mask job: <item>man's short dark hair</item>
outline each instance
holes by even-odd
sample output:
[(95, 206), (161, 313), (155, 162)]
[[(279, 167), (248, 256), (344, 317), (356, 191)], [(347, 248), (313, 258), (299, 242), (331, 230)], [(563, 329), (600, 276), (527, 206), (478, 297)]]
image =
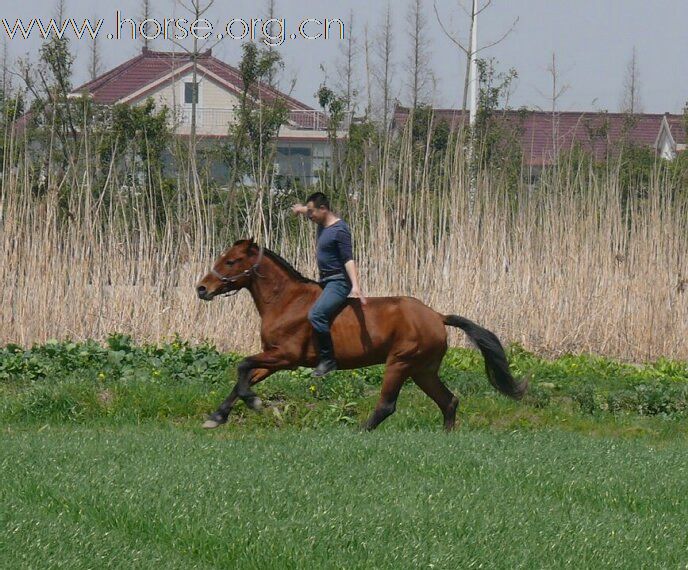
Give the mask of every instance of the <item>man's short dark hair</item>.
[(329, 200), (325, 194), (321, 192), (316, 192), (307, 197), (306, 203), (313, 202), (315, 208), (319, 208), (324, 205), (329, 211), (330, 207)]

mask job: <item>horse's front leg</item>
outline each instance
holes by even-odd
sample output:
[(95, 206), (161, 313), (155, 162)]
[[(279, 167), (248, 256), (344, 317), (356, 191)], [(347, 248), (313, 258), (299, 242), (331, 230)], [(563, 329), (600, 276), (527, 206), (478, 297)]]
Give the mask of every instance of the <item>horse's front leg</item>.
[(258, 354), (247, 357), (240, 362), (237, 369), (238, 375), (238, 380), (236, 386), (237, 394), (246, 404), (249, 408), (259, 411), (262, 407), (262, 403), (260, 399), (249, 387), (252, 385), (251, 378), (252, 371), (256, 369), (264, 369), (271, 373), (278, 370), (291, 369), (295, 368), (297, 364), (295, 358), (290, 358), (284, 355), (273, 352), (263, 352)]
[[(207, 429), (213, 429), (226, 422), (231, 411), (235, 405), (239, 398), (237, 385), (235, 385), (228, 397), (222, 403), (214, 413), (210, 415), (208, 419), (202, 426)], [(253, 369), (250, 378), (250, 384), (251, 386), (260, 382), (273, 373), (271, 369)]]
[(238, 381), (229, 396), (209, 418), (204, 424), (204, 427), (211, 429), (225, 423), (231, 410), (240, 397), (249, 408), (258, 411), (262, 409), (262, 403), (260, 399), (250, 388), (270, 375), (277, 370), (293, 368), (297, 365), (289, 358), (274, 353), (264, 352), (246, 358), (241, 361), (237, 368)]
[(234, 389), (240, 399), (241, 398), (248, 407), (256, 411), (262, 411), (262, 400), (250, 389), (251, 383), (251, 373), (255, 368), (263, 368), (252, 359), (255, 357), (249, 357), (242, 360), (239, 364), (237, 368), (238, 381)]

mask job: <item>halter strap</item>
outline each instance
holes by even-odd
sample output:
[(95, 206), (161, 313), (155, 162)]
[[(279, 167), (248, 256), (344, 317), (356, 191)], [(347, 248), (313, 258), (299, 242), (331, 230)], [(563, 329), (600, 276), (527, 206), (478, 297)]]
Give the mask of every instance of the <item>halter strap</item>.
[(259, 255), (257, 260), (255, 264), (248, 269), (236, 275), (230, 277), (224, 276), (217, 271), (213, 268), (211, 268), (210, 273), (224, 283), (232, 283), (244, 277), (251, 277), (254, 273), (257, 274), (257, 269), (262, 260), (263, 256), (263, 248), (264, 247), (260, 246)]

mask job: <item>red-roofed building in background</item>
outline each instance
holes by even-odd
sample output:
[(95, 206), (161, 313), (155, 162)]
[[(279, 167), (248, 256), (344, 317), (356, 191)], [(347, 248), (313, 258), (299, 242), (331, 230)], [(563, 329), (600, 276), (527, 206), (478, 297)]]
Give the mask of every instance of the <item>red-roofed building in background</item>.
[[(156, 103), (156, 108), (166, 107), (173, 111), (175, 134), (189, 137), (191, 125), (191, 109), (194, 92), (192, 81), (193, 65), (190, 54), (152, 51), (144, 47), (142, 53), (74, 90), (69, 96), (76, 97), (88, 94), (97, 104), (110, 105), (121, 103), (133, 105), (140, 104), (150, 98)], [(288, 108), (288, 122), (279, 129), (276, 161), (278, 173), (308, 183), (313, 182), (317, 170), (323, 168), (332, 155), (327, 130), (327, 118), (324, 114), (265, 84), (258, 84), (258, 95), (261, 100), (269, 102), (279, 97)], [(196, 135), (199, 141), (227, 137), (230, 124), (234, 122), (243, 84), (239, 70), (216, 58), (208, 50), (197, 57)]]
[[(494, 112), (494, 120), (508, 127), (514, 127), (513, 131), (518, 133), (523, 155), (524, 164), (536, 170), (552, 163), (559, 152), (572, 149), (576, 145), (594, 155), (597, 160), (604, 160), (624, 143), (651, 148), (666, 159), (674, 159), (677, 153), (686, 149), (686, 123), (683, 115), (669, 114), (635, 114), (631, 116), (621, 113), (593, 112), (548, 112), (524, 110), (508, 110)], [(457, 130), (468, 124), (468, 113), (453, 109), (433, 109), (434, 124), (444, 120), (452, 130)], [(402, 131), (408, 120), (411, 109), (397, 106), (392, 121), (392, 129), (397, 132)]]

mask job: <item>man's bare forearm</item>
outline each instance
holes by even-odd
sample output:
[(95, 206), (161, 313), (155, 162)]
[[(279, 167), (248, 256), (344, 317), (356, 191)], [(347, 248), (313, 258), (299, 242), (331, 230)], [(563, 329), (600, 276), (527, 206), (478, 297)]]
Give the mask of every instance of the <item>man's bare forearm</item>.
[(345, 268), (348, 275), (352, 284), (352, 288), (359, 289), (358, 277), (355, 262), (352, 260), (350, 260), (345, 263)]
[(345, 268), (352, 284), (351, 296), (360, 298), (361, 304), (364, 305), (368, 302), (367, 301), (359, 285), (357, 272), (355, 262), (352, 260), (350, 260), (345, 263)]

